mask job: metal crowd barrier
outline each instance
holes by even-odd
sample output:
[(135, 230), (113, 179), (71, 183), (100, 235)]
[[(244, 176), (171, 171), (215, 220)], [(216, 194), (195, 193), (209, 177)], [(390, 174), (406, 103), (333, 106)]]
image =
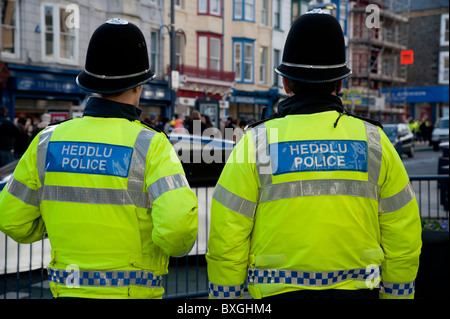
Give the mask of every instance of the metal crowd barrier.
[[(0, 232), (0, 299), (45, 299), (52, 298), (49, 288), (46, 267), (50, 260), (50, 245), (48, 239), (28, 245), (18, 244)], [(208, 280), (207, 276), (205, 254), (207, 250), (207, 241), (209, 230), (210, 210), (213, 187), (196, 187), (195, 191), (199, 201), (199, 233), (196, 243), (188, 256), (177, 258), (171, 258), (169, 265), (169, 274), (164, 276), (163, 283), (166, 292), (163, 298), (207, 298), (208, 292)], [(448, 220), (448, 185), (449, 175), (440, 175), (438, 176), (412, 176), (410, 179), (416, 194), (421, 216), (425, 218)]]

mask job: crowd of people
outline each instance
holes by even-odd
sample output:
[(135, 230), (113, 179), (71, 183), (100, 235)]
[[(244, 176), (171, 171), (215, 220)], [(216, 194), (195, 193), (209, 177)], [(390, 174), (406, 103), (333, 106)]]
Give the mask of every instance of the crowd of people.
[(0, 168), (15, 160), (20, 158), (24, 154), (34, 137), (43, 129), (51, 123), (51, 114), (45, 113), (41, 115), (40, 120), (31, 118), (32, 117), (18, 116), (12, 122), (8, 117), (8, 110), (5, 106), (0, 106)]
[[(8, 109), (0, 105), (0, 167), (20, 158), (25, 152), (32, 140), (37, 134), (51, 123), (51, 116), (47, 113), (42, 114), (40, 119), (19, 115), (12, 122), (8, 117)], [(143, 121), (163, 131), (167, 134), (174, 132), (179, 133), (188, 133), (192, 135), (203, 135), (205, 131), (210, 128), (216, 128), (220, 130), (209, 134), (213, 137), (220, 138), (232, 138), (237, 141), (236, 134), (229, 136), (224, 133), (226, 129), (243, 131), (246, 126), (255, 122), (255, 118), (242, 115), (236, 119), (231, 116), (228, 116), (221, 119), (220, 127), (215, 127), (208, 115), (202, 114), (195, 109), (190, 115), (183, 116), (175, 115), (174, 119), (170, 120), (166, 117), (152, 113), (148, 116), (143, 117)]]
[[(239, 118), (235, 119), (231, 116), (223, 117), (219, 126), (215, 127), (211, 120), (210, 116), (203, 114), (196, 110), (195, 110), (189, 115), (183, 116), (175, 115), (174, 120), (169, 120), (169, 118), (159, 115), (159, 116), (153, 113), (143, 118), (143, 121), (163, 131), (167, 134), (174, 132), (179, 133), (188, 133), (192, 135), (203, 135), (206, 129), (215, 128), (219, 130), (222, 137), (226, 138), (225, 129), (233, 129), (231, 130), (239, 129), (244, 130), (246, 126), (255, 122), (254, 117), (248, 117), (242, 114)], [(214, 137), (219, 137), (217, 133)]]
[(434, 127), (434, 126), (431, 122), (426, 119), (418, 120), (410, 119), (408, 123), (409, 126), (412, 132), (415, 136), (416, 141), (421, 142), (427, 143), (431, 144), (431, 138)]

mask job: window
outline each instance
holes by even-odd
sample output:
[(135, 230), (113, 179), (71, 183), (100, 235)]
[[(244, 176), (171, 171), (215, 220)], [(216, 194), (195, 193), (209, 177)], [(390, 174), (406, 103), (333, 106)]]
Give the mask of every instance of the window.
[(184, 41), (184, 36), (180, 34), (178, 34), (176, 35), (175, 44), (175, 53), (176, 67), (178, 68), (182, 66), (183, 64), (183, 50), (185, 45)]
[(267, 55), (268, 49), (265, 47), (261, 47), (260, 50), (260, 83), (262, 84), (266, 84), (266, 80), (267, 64)]
[(244, 39), (234, 39), (233, 42), (234, 53), (233, 57), (234, 65), (235, 78), (236, 82), (243, 83), (254, 83), (254, 40)]
[(175, 0), (175, 8), (182, 9), (183, 7), (183, 0)]
[(441, 17), (441, 25), (440, 38), (440, 42), (441, 46), (448, 46), (449, 44), (449, 14), (443, 14)]
[(17, 58), (19, 57), (19, 7), (18, 9), (19, 2), (15, 0), (10, 0), (4, 1), (2, 0), (0, 9), (1, 19), (1, 48), (2, 56), (6, 57)]
[(222, 0), (198, 0), (198, 10), (199, 14), (207, 14), (211, 15), (220, 16), (222, 15), (221, 10), (222, 9), (221, 4)]
[(243, 20), (251, 22), (254, 22), (255, 18), (255, 0), (234, 0), (234, 20)]
[(279, 0), (274, 0), (274, 28), (277, 29), (281, 29), (281, 1)]
[(150, 63), (152, 71), (156, 74), (160, 73), (159, 72), (159, 33), (156, 31), (151, 31), (150, 40)]
[[(281, 61), (281, 51), (279, 50), (274, 50), (273, 53), (274, 66), (277, 67), (280, 65)], [(273, 73), (274, 76), (273, 81), (273, 86), (281, 86), (279, 81), (279, 77), (278, 73), (274, 72)]]
[(69, 25), (66, 21), (71, 12), (66, 12), (65, 6), (61, 6), (52, 4), (46, 4), (42, 6), (42, 30), (41, 34), (43, 46), (43, 59), (49, 61), (55, 61), (72, 64), (77, 63), (78, 55), (78, 29)]
[(440, 54), (439, 73), (439, 84), (449, 84), (449, 53), (448, 51), (446, 52), (441, 52)]
[(210, 34), (198, 34), (198, 67), (202, 69), (206, 69), (210, 70), (219, 71), (221, 70), (221, 45), (222, 41), (221, 36)]
[(268, 24), (268, 0), (260, 0), (262, 1), (261, 18), (261, 24), (265, 26), (269, 25)]
[[(301, 15), (307, 12), (308, 12), (308, 2), (310, 1), (300, 0), (292, 0), (291, 9), (292, 19), (291, 23), (294, 23), (297, 18)], [(345, 12), (345, 11), (346, 10), (342, 11)]]

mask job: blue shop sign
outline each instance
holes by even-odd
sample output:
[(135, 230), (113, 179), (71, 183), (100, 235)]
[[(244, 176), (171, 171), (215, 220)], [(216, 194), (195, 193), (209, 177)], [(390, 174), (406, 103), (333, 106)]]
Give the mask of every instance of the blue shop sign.
[(383, 89), (382, 92), (386, 97), (386, 102), (391, 103), (403, 103), (405, 100), (405, 94), (406, 96), (406, 103), (421, 103), (444, 102), (449, 102), (449, 86), (434, 86), (432, 87), (415, 87), (401, 88)]
[(75, 80), (73, 82), (50, 80), (37, 79), (23, 78), (16, 78), (16, 89), (23, 91), (40, 91), (61, 93), (76, 94), (84, 94), (84, 92), (76, 85)]

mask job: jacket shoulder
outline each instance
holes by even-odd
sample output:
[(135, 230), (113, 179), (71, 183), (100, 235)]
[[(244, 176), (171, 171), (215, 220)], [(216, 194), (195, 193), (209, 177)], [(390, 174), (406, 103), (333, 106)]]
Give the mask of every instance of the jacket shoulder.
[(168, 138), (167, 134), (162, 130), (146, 122), (142, 121), (140, 121), (140, 124), (146, 128), (157, 132), (157, 133), (161, 133), (165, 135)]
[(246, 126), (244, 130), (245, 132), (258, 127), (259, 126), (271, 120), (275, 119), (280, 118), (279, 114), (277, 113), (269, 117), (253, 123)]
[(368, 118), (363, 117), (348, 113), (345, 113), (350, 116), (361, 120), (365, 122), (373, 125), (376, 126), (381, 127), (379, 128), (383, 129), (383, 125), (379, 122), (375, 120)]

